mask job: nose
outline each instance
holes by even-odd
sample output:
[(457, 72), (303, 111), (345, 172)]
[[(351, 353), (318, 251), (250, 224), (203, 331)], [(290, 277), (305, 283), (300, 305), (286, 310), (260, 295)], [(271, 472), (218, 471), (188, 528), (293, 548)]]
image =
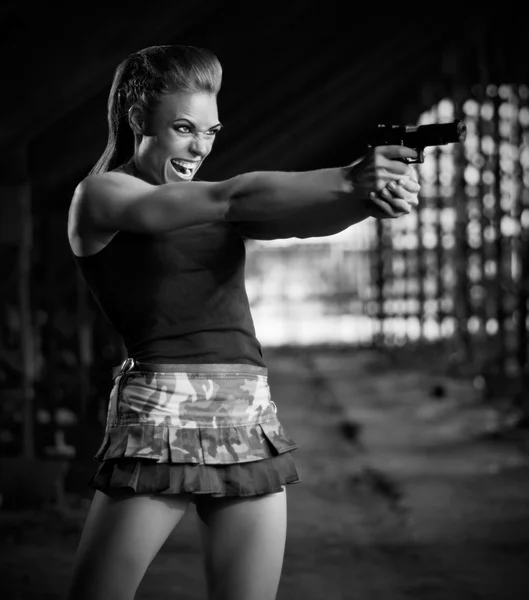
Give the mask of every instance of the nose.
[(198, 135), (194, 136), (190, 144), (190, 150), (193, 155), (200, 157), (205, 157), (209, 152), (210, 146), (210, 142)]

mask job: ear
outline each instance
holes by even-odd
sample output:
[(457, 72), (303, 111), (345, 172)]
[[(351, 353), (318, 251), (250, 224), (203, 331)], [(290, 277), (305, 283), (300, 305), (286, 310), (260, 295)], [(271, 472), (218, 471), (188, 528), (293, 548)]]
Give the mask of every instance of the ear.
[(134, 134), (142, 135), (144, 133), (145, 125), (145, 121), (143, 112), (138, 105), (132, 105), (128, 112), (128, 118), (129, 124)]

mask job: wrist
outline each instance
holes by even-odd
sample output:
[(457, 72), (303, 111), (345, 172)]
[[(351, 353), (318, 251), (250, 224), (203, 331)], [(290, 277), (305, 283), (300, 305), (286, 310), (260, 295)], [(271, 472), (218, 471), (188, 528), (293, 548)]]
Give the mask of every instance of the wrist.
[(342, 168), (342, 172), (344, 181), (344, 188), (346, 192), (355, 206), (355, 210), (362, 214), (362, 218), (375, 217), (378, 215), (377, 208), (366, 194), (361, 192), (359, 188), (355, 183), (353, 177), (354, 175), (353, 164)]
[(352, 171), (351, 166), (344, 166), (346, 167), (341, 167), (340, 172), (341, 170), (341, 176), (343, 180), (343, 184), (344, 192), (350, 196), (354, 195), (356, 190), (353, 182)]

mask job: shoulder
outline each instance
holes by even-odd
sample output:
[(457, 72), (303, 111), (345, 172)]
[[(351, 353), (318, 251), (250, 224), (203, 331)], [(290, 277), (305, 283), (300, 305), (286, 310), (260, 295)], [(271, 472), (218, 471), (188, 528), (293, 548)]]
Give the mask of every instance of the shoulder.
[(107, 204), (107, 201), (120, 194), (118, 190), (124, 185), (127, 187), (127, 179), (134, 179), (130, 176), (122, 173), (111, 172), (94, 175), (89, 175), (82, 179), (76, 186), (73, 192), (69, 210), (69, 222), (72, 227), (74, 223), (77, 229), (83, 224), (88, 223), (97, 207)]
[[(105, 173), (89, 175), (80, 181), (76, 189), (83, 193), (91, 192), (108, 186), (125, 185), (132, 185), (139, 180), (131, 175), (118, 171), (110, 171)], [(146, 185), (151, 185), (143, 182)]]
[(89, 175), (79, 182), (74, 191), (74, 201), (80, 202), (104, 200), (141, 190), (152, 187), (152, 185), (129, 174), (117, 171), (112, 171), (104, 173)]

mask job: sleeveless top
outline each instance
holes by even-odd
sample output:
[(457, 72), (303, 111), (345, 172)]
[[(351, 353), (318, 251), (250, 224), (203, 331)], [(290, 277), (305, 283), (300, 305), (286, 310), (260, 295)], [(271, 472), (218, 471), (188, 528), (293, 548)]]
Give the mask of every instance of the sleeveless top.
[(140, 361), (155, 363), (238, 363), (265, 366), (261, 345), (256, 337), (245, 285), (245, 245), (243, 239), (229, 223), (213, 223), (190, 227), (164, 234), (142, 234), (119, 231), (105, 248), (93, 255), (74, 258), (94, 298), (107, 318), (122, 337), (130, 357)]

